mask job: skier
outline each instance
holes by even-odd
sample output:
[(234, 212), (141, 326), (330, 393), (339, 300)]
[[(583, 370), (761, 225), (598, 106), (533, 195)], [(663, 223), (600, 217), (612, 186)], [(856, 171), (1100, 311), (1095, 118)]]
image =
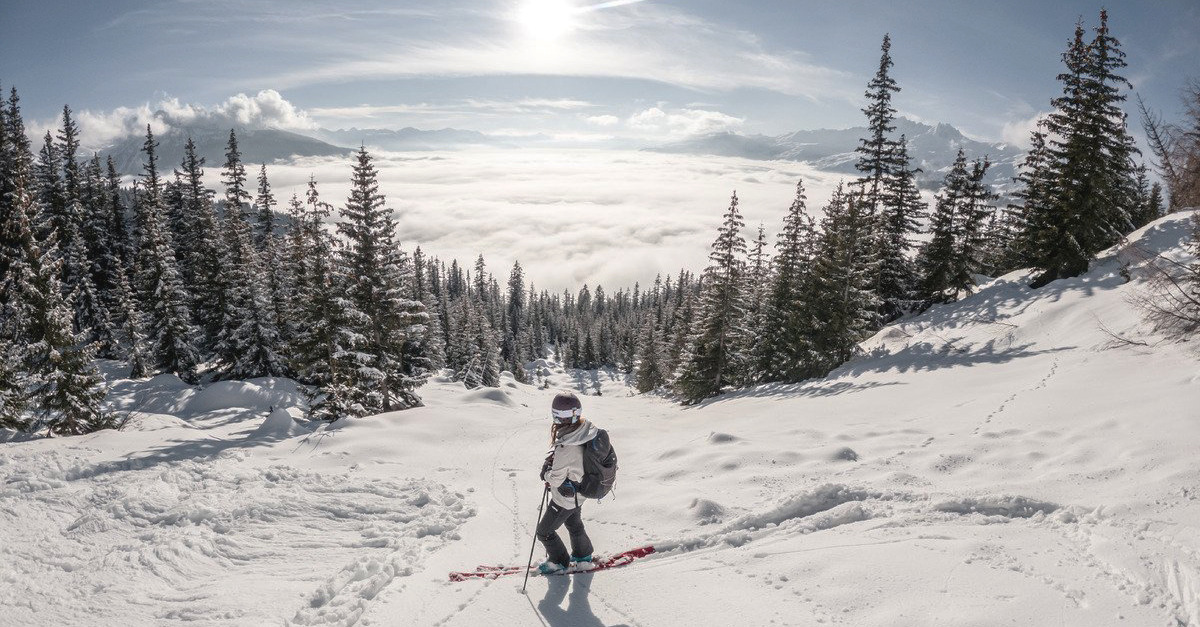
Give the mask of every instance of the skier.
[[(537, 567), (542, 574), (552, 574), (566, 570), (573, 562), (578, 568), (591, 566), (593, 546), (584, 528), (581, 516), (580, 498), (576, 490), (584, 475), (583, 460), (583, 446), (598, 436), (599, 428), (581, 417), (583, 407), (578, 397), (570, 391), (556, 394), (552, 403), (551, 450), (547, 456), (540, 475), (551, 497), (545, 514), (536, 529), (537, 538), (543, 543), (548, 555), (548, 559)], [(569, 533), (572, 550), (569, 555), (557, 531), (564, 523)]]

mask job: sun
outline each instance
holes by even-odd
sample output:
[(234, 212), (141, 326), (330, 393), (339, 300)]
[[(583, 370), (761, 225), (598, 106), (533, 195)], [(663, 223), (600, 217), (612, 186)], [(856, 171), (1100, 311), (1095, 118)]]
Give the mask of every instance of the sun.
[(517, 20), (527, 35), (535, 39), (543, 41), (551, 41), (560, 38), (574, 29), (577, 10), (571, 0), (522, 0), (517, 13)]

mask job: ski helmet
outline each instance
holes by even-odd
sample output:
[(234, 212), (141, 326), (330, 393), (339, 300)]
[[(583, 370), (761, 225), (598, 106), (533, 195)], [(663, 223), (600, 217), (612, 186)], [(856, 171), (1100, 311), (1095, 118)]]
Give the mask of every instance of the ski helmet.
[(573, 424), (579, 421), (582, 411), (582, 406), (580, 400), (574, 393), (568, 392), (560, 392), (554, 398), (552, 402), (552, 416), (555, 422), (559, 424)]

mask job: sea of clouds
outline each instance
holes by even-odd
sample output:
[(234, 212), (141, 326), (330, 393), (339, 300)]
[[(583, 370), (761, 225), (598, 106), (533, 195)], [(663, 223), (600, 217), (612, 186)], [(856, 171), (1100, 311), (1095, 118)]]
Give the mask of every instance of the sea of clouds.
[[(709, 249), (735, 190), (746, 222), (745, 236), (752, 240), (761, 222), (772, 244), (795, 194), (797, 181), (804, 180), (810, 210), (817, 216), (842, 175), (820, 172), (794, 162), (664, 154), (638, 151), (571, 149), (476, 149), (433, 152), (372, 152), (387, 205), (397, 220), (401, 244), (410, 252), (417, 246), (447, 262), (454, 257), (470, 267), (481, 253), (490, 271), (504, 283), (514, 261), (519, 260), (529, 281), (551, 291), (602, 284), (609, 290), (652, 282), (657, 274), (674, 275), (682, 268), (698, 272), (706, 265)], [(310, 176), (316, 177), (322, 198), (340, 208), (348, 196), (352, 162), (351, 157), (302, 158), (286, 164), (268, 165), (268, 174), (282, 210), (294, 192), (302, 199)], [(210, 184), (218, 184), (219, 171), (209, 169)]]

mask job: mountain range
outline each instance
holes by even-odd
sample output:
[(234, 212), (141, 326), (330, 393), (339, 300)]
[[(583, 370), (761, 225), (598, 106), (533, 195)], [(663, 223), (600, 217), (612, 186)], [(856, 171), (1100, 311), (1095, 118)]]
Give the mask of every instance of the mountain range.
[[(851, 174), (855, 172), (856, 149), (867, 132), (865, 126), (845, 129), (825, 129), (797, 131), (777, 136), (751, 135), (723, 132), (698, 136), (645, 149), (658, 152), (686, 154), (706, 154), (754, 159), (778, 159), (805, 162), (821, 170)], [(971, 139), (949, 124), (930, 125), (899, 117), (895, 122), (896, 134), (904, 135), (912, 165), (922, 170), (917, 179), (923, 188), (937, 188), (961, 147), (969, 159), (987, 156), (992, 164), (989, 173), (989, 181), (1002, 188), (1010, 182), (1024, 153), (1019, 147), (1001, 143), (989, 143)]]
[[(500, 138), (477, 131), (449, 128), (429, 131), (408, 127), (400, 129), (318, 129), (307, 134), (275, 129), (236, 129), (243, 161), (248, 164), (271, 163), (296, 157), (329, 156), (346, 154), (361, 145), (391, 151), (457, 150), (483, 146), (517, 148), (509, 138)], [(788, 160), (807, 163), (821, 170), (851, 174), (855, 172), (856, 148), (867, 130), (864, 126), (845, 129), (802, 130), (775, 136), (722, 132), (696, 136), (680, 141), (642, 148), (653, 152), (725, 156), (764, 160)], [(936, 188), (961, 147), (970, 159), (986, 156), (992, 161), (988, 179), (1002, 191), (1009, 184), (1024, 153), (1019, 147), (970, 139), (949, 124), (930, 125), (898, 117), (895, 132), (905, 136), (912, 164), (922, 170), (917, 179), (923, 188)], [(193, 137), (199, 154), (210, 168), (224, 164), (228, 130), (211, 127), (176, 127), (158, 136), (160, 163), (172, 168), (181, 162), (187, 137)], [(141, 137), (132, 137), (116, 144), (104, 152), (113, 156), (120, 171), (126, 174), (140, 173), (143, 161)]]

